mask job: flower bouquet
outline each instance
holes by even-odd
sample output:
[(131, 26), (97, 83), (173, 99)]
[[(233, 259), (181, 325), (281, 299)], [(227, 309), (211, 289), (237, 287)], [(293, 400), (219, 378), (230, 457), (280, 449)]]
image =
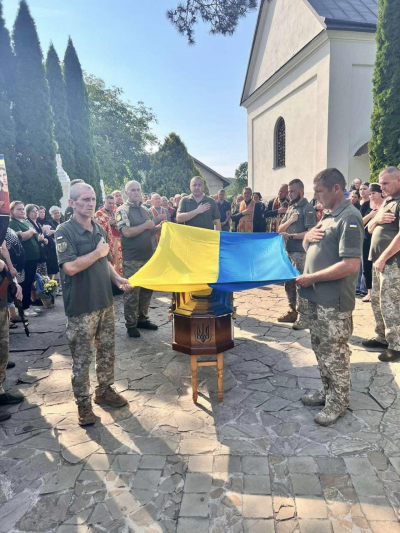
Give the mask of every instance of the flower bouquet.
[(58, 284), (56, 280), (52, 280), (47, 276), (41, 276), (38, 274), (36, 274), (36, 280), (34, 284), (36, 290), (38, 294), (38, 296), (41, 300), (45, 308), (49, 308), (54, 307), (54, 297), (57, 292), (58, 288)]

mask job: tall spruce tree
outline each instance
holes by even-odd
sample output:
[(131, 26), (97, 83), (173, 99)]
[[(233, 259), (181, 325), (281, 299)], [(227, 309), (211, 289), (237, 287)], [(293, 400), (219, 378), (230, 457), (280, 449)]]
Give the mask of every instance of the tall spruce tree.
[(54, 136), (59, 148), (59, 152), (62, 158), (63, 163), (63, 167), (69, 175), (71, 180), (75, 178), (75, 170), (74, 149), (68, 116), (66, 93), (64, 80), (58, 55), (52, 43), (51, 43), (47, 54), (46, 63), (46, 75), (49, 87), (50, 101), (54, 118)]
[(400, 41), (399, 37), (400, 19), (400, 0), (378, 0), (379, 11), (376, 35), (377, 51), (373, 80), (373, 102), (374, 106), (371, 123), (372, 138), (369, 144), (371, 178), (376, 181), (380, 171), (387, 166), (397, 166), (400, 162), (400, 89)]
[(0, 153), (4, 155), (8, 174), (8, 179), (10, 195), (11, 199), (19, 198), (21, 173), (18, 166), (16, 160), (15, 144), (16, 140), (15, 135), (15, 125), (11, 111), (11, 101), (14, 89), (14, 75), (15, 71), (14, 58), (11, 46), (9, 32), (5, 26), (2, 10), (2, 4), (0, 1)]
[(59, 202), (62, 195), (62, 189), (57, 176), (55, 160), (56, 150), (53, 134), (53, 118), (50, 105), (48, 87), (45, 76), (42, 53), (34, 21), (31, 15), (26, 0), (21, 0), (13, 32), (13, 39), (15, 55), (15, 91), (13, 113), (16, 126), (16, 141), (17, 161), (22, 174), (20, 191), (22, 200), (32, 203), (43, 204), (48, 207)]
[[(200, 170), (196, 167), (192, 158), (189, 154), (184, 143), (176, 133), (170, 133), (165, 139), (159, 150), (152, 156), (151, 169), (145, 181), (144, 187), (148, 193), (155, 192), (170, 197), (178, 193), (190, 193), (189, 183), (191, 178), (195, 176), (201, 176)], [(207, 186), (205, 192), (208, 193)]]
[(71, 38), (69, 38), (67, 47), (64, 58), (64, 77), (65, 81), (68, 110), (68, 115), (74, 148), (75, 168), (75, 176), (92, 185), (94, 188), (98, 199), (102, 198), (99, 180), (99, 170), (94, 151), (93, 138), (90, 126), (89, 110), (87, 93), (83, 77), (82, 68)]

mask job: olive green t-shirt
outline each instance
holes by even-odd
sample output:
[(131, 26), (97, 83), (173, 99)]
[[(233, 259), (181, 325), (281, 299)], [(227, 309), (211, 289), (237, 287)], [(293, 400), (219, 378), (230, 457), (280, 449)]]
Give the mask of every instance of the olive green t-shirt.
[(136, 206), (127, 201), (116, 210), (116, 224), (117, 228), (121, 233), (121, 242), (123, 261), (146, 261), (150, 259), (153, 254), (152, 231), (147, 229), (133, 237), (125, 237), (121, 231), (123, 227), (135, 227), (143, 224), (148, 220), (153, 220), (156, 224), (158, 219), (154, 218), (149, 210), (142, 205)]
[[(290, 225), (286, 231), (289, 235), (303, 233), (315, 226), (317, 223), (316, 213), (314, 208), (305, 197), (300, 202), (290, 205), (286, 213), (281, 222), (281, 224), (285, 223), (290, 217), (294, 213), (298, 214), (298, 220)], [(286, 241), (286, 250), (289, 252), (301, 252), (305, 253), (302, 243), (302, 240), (298, 239), (290, 239)]]
[(186, 225), (206, 229), (214, 230), (214, 220), (220, 220), (220, 213), (217, 204), (214, 199), (213, 199), (205, 195), (200, 202), (196, 202), (192, 194), (181, 199), (178, 209), (178, 213), (188, 213), (195, 210), (201, 204), (205, 204), (207, 203), (211, 205), (210, 209), (202, 213), (198, 214), (190, 220), (184, 223)]
[(113, 304), (113, 299), (109, 267), (110, 254), (106, 257), (100, 258), (88, 268), (72, 276), (67, 276), (62, 267), (64, 263), (71, 262), (94, 251), (102, 237), (107, 242), (106, 231), (97, 223), (92, 221), (93, 232), (86, 229), (73, 218), (72, 218), (57, 227), (55, 237), (58, 261), (60, 268), (61, 279), (65, 312), (68, 317), (72, 317), (106, 308)]
[[(332, 212), (324, 214), (319, 224), (325, 232), (324, 237), (317, 243), (310, 243), (306, 256), (304, 274), (311, 274), (325, 269), (338, 263), (344, 258), (361, 258), (364, 233), (363, 221), (359, 211), (346, 200)], [(301, 287), (300, 294), (303, 298), (329, 308), (337, 308), (341, 311), (352, 311), (355, 306), (355, 290), (358, 274), (357, 272), (338, 280), (319, 282), (309, 287)]]
[[(395, 220), (391, 223), (377, 225), (374, 229), (372, 234), (369, 259), (371, 261), (375, 262), (391, 243), (395, 237), (399, 234), (400, 226), (400, 194), (393, 197), (385, 199), (380, 209), (381, 210), (388, 211), (396, 216)], [(392, 264), (395, 260), (400, 267), (400, 252), (396, 252), (387, 262), (387, 264)]]
[[(25, 253), (26, 260), (38, 260), (40, 256), (40, 246), (37, 239), (37, 234), (34, 234), (31, 238), (21, 242), (24, 249)], [(16, 233), (21, 232), (25, 232), (32, 229), (28, 222), (25, 220), (21, 221), (16, 219), (11, 219), (9, 223), (9, 227), (15, 231)]]

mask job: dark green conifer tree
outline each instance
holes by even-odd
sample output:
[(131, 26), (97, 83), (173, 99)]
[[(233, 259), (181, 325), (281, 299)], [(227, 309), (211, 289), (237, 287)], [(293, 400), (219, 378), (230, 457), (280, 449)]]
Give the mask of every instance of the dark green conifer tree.
[(54, 119), (54, 136), (59, 148), (59, 152), (62, 158), (63, 166), (72, 181), (75, 177), (75, 169), (74, 150), (68, 117), (65, 85), (60, 63), (59, 58), (53, 44), (50, 44), (46, 60), (46, 75), (49, 87), (50, 99), (50, 103), (52, 108)]
[(9, 32), (5, 26), (2, 11), (2, 4), (0, 1), (0, 154), (4, 155), (7, 169), (10, 195), (11, 200), (16, 199), (19, 195), (19, 188), (21, 175), (16, 161), (15, 142), (15, 126), (11, 111), (11, 102), (14, 86), (14, 74), (15, 70), (14, 57), (11, 46)]
[(378, 0), (379, 11), (376, 35), (377, 51), (373, 80), (373, 101), (374, 105), (371, 123), (372, 138), (369, 144), (371, 179), (376, 181), (381, 170), (387, 166), (398, 166), (400, 162), (400, 72), (400, 41), (399, 37), (400, 19), (400, 0)]
[(26, 0), (21, 0), (13, 31), (13, 38), (15, 57), (15, 91), (13, 101), (13, 115), (16, 127), (16, 142), (17, 162), (21, 172), (20, 199), (26, 202), (42, 204), (48, 207), (59, 202), (62, 195), (62, 189), (57, 176), (55, 159), (56, 149), (53, 134), (53, 119), (49, 99), (49, 94), (43, 62), (43, 57), (34, 21), (31, 15)]
[(88, 100), (81, 65), (72, 41), (70, 37), (64, 57), (64, 74), (68, 111), (68, 115), (74, 148), (75, 168), (75, 177), (82, 179), (94, 187), (98, 200), (101, 199), (101, 193), (99, 179), (99, 170), (94, 151), (93, 138), (90, 126)]
[[(201, 176), (200, 170), (196, 167), (192, 158), (189, 154), (184, 143), (176, 133), (170, 133), (165, 139), (159, 150), (152, 156), (151, 169), (145, 181), (145, 191), (149, 193), (154, 192), (170, 197), (178, 193), (190, 193), (189, 183), (191, 178), (195, 176)], [(208, 195), (207, 185), (205, 191)]]

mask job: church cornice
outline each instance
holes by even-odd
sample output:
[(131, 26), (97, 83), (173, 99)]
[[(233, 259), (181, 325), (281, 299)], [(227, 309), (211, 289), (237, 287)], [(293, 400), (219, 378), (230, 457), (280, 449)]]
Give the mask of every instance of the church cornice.
[(240, 105), (246, 108), (249, 106), (263, 94), (269, 90), (294, 69), (325, 44), (329, 40), (327, 30), (322, 30), (317, 36), (298, 52), (287, 62), (281, 67), (269, 78), (246, 98), (242, 100)]

